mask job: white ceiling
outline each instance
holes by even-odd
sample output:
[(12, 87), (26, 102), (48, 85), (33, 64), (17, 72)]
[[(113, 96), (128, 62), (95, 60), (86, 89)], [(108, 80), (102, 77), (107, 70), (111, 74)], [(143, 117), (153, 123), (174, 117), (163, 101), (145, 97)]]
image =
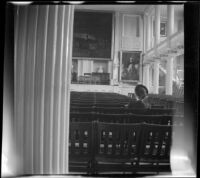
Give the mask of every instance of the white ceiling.
[(77, 9), (93, 10), (110, 11), (114, 11), (114, 12), (116, 11), (129, 13), (142, 14), (143, 14), (144, 10), (150, 5), (134, 5), (128, 4), (130, 5), (77, 5), (76, 8)]
[[(144, 13), (145, 9), (146, 9), (151, 6), (149, 5), (151, 4), (147, 5), (138, 5), (134, 4), (120, 5), (112, 4), (114, 5), (76, 5), (75, 7), (76, 9), (91, 10), (107, 11), (111, 11), (113, 12), (117, 11), (121, 12), (137, 14), (139, 15)], [(175, 5), (175, 15), (179, 16), (183, 16), (183, 5)], [(161, 16), (167, 16), (167, 5), (161, 5)]]

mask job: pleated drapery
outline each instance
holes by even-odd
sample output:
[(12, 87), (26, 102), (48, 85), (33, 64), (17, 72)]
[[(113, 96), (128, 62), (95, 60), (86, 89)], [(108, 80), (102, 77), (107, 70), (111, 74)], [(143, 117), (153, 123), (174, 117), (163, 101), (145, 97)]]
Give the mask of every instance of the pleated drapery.
[(19, 161), (20, 169), (19, 174), (64, 174), (68, 172), (68, 144), (69, 110), (71, 67), (73, 24), (74, 7), (66, 5), (32, 5), (28, 6), (16, 6), (14, 16), (14, 73), (14, 134)]

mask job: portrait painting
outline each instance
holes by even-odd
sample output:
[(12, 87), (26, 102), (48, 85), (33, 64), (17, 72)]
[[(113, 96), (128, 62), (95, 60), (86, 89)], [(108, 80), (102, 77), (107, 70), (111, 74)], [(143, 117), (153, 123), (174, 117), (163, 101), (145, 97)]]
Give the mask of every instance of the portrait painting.
[(139, 77), (140, 61), (141, 52), (135, 51), (123, 51), (122, 53), (121, 51), (120, 68), (120, 80), (125, 82), (138, 81), (139, 81)]

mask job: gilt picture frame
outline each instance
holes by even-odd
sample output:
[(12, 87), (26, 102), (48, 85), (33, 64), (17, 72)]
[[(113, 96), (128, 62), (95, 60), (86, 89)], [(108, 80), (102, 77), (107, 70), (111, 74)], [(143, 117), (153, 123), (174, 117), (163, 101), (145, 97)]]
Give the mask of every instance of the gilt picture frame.
[(120, 54), (120, 68), (119, 77), (121, 82), (126, 83), (131, 83), (135, 82), (138, 83), (140, 79), (140, 65), (141, 55), (141, 51), (121, 51)]

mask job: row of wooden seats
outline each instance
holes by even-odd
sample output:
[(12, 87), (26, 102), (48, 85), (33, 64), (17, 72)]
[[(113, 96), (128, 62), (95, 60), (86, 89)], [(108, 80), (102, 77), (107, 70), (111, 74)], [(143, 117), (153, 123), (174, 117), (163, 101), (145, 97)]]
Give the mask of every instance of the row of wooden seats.
[[(128, 104), (131, 99), (131, 97), (129, 97), (122, 95), (114, 93), (109, 93), (81, 92), (74, 92), (77, 94), (71, 94), (71, 106), (74, 107), (120, 107), (124, 107), (124, 105)], [(161, 108), (159, 109), (168, 108), (176, 108), (176, 112), (182, 114), (184, 113), (184, 101), (180, 99), (174, 98), (173, 96), (169, 95), (163, 95), (149, 94), (149, 99), (148, 99), (151, 106), (151, 108)], [(130, 92), (129, 95), (131, 94)]]
[(168, 95), (158, 94), (149, 94), (148, 96), (151, 98), (164, 99), (170, 101), (177, 102), (175, 101), (183, 102), (184, 100), (184, 98), (182, 97), (176, 97), (172, 95)]
[(88, 122), (97, 121), (109, 123), (141, 123), (143, 122), (155, 124), (170, 125), (175, 124), (179, 125), (183, 125), (184, 121), (184, 117), (179, 115), (150, 115), (132, 114), (106, 114), (88, 113), (70, 113), (70, 122)]
[(148, 99), (150, 104), (153, 105), (161, 105), (165, 107), (166, 108), (176, 108), (178, 113), (184, 113), (184, 102), (183, 98), (177, 98), (173, 96), (169, 95), (160, 95), (150, 94)]
[(95, 92), (71, 92), (71, 101), (83, 101), (87, 102), (90, 101), (88, 102), (92, 101), (90, 102), (97, 101), (103, 101), (101, 102), (107, 101), (111, 101), (109, 100), (113, 101), (115, 100), (120, 101), (124, 101), (128, 99), (130, 99), (126, 96), (115, 93), (111, 93)]
[(171, 108), (172, 109), (151, 108), (153, 109), (130, 109), (122, 107), (94, 107), (96, 106), (81, 107), (71, 106), (70, 109), (70, 113), (87, 113), (91, 112), (101, 114), (126, 114), (131, 113), (135, 114), (152, 115), (174, 115), (176, 112), (176, 110)]
[(107, 98), (101, 98), (91, 99), (75, 98), (71, 99), (71, 102), (84, 102), (82, 103), (87, 102), (94, 102), (95, 99), (97, 103), (98, 102), (106, 102), (104, 101), (109, 102), (116, 102), (114, 101), (119, 102), (128, 102), (126, 101), (130, 99), (128, 98), (123, 98), (125, 99), (117, 98), (113, 98), (109, 97)]
[[(71, 108), (88, 108), (86, 107), (95, 108), (104, 108), (106, 109), (117, 108), (121, 111), (123, 112), (123, 110), (127, 110), (124, 106), (128, 104), (128, 102), (116, 102), (108, 103), (110, 102), (105, 102), (99, 103), (101, 102), (95, 103), (90, 102), (86, 103), (88, 102), (82, 103), (83, 102), (78, 103), (78, 102), (76, 103), (71, 103)], [(165, 111), (170, 110), (174, 110), (177, 112), (175, 113), (184, 114), (184, 103), (179, 103), (177, 102), (172, 105), (173, 106), (168, 107), (161, 104), (153, 104), (149, 107), (152, 109), (156, 109), (167, 110)], [(129, 109), (129, 110), (133, 110), (134, 109)]]
[(120, 102), (118, 103), (123, 102), (127, 102), (131, 99), (129, 98), (123, 98), (125, 99), (117, 98), (113, 98), (107, 97), (109, 98), (99, 98), (89, 99), (77, 98), (71, 99), (71, 103), (75, 103), (79, 102), (84, 103), (88, 102), (91, 103), (89, 102), (94, 103), (95, 101), (95, 103), (110, 102), (108, 103), (116, 102)]
[(76, 99), (70, 101), (70, 105), (71, 103), (72, 105), (78, 103), (82, 104), (86, 104), (87, 106), (88, 102), (90, 104), (104, 104), (102, 103), (106, 104), (105, 103), (111, 104), (120, 103), (118, 104), (122, 103), (125, 104), (129, 102), (131, 100), (129, 99), (124, 100), (118, 99), (114, 99), (110, 98), (108, 99), (100, 99), (90, 100), (78, 99), (74, 100)]
[[(74, 106), (88, 106), (86, 105), (93, 106), (103, 106), (105, 103), (107, 107), (121, 107), (125, 105), (126, 104), (128, 104), (131, 99), (129, 98), (120, 99), (118, 98), (109, 98), (105, 99), (101, 98), (97, 99), (86, 99), (81, 98), (77, 99), (72, 99), (71, 101), (71, 105)], [(149, 97), (149, 102), (152, 107), (166, 108), (170, 108), (177, 107), (180, 105), (182, 107), (184, 103), (180, 101), (173, 101), (161, 98), (155, 97)]]
[(120, 173), (156, 172), (156, 173), (164, 171), (170, 171), (170, 153), (172, 130), (172, 126), (164, 125), (149, 124), (145, 123), (127, 124), (106, 123), (96, 121), (92, 122), (71, 122), (70, 125), (69, 148), (69, 172), (79, 172), (91, 174), (119, 172)]
[(128, 103), (115, 103), (117, 102), (113, 103), (109, 103), (105, 102), (101, 103), (94, 103), (90, 102), (86, 103), (88, 102), (84, 103), (80, 103), (76, 102), (78, 103), (71, 103), (71, 105), (69, 106), (76, 107), (110, 107), (108, 108), (113, 107), (115, 107), (122, 108), (120, 107), (124, 108), (124, 106)]

